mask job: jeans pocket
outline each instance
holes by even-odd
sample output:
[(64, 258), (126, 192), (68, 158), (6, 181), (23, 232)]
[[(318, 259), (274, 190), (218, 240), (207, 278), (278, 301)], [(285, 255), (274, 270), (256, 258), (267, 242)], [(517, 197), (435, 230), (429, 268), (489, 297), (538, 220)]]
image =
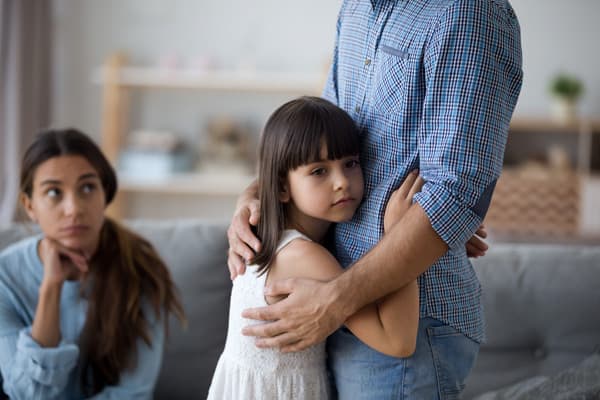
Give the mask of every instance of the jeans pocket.
[(432, 353), (434, 366), (438, 382), (439, 395), (441, 399), (448, 400), (459, 399), (467, 378), (475, 362), (479, 349), (479, 344), (456, 330), (452, 327), (447, 325), (427, 327), (427, 334)]

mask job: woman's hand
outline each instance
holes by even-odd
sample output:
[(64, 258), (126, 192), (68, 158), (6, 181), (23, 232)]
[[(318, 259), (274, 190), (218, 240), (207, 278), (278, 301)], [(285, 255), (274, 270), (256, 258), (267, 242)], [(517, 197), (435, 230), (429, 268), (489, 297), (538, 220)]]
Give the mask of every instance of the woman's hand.
[(40, 241), (39, 248), (39, 254), (44, 267), (44, 271), (43, 284), (60, 285), (66, 280), (73, 280), (80, 279), (88, 270), (88, 260), (90, 256), (66, 247), (56, 240), (46, 237)]
[(230, 273), (230, 277), (232, 280), (238, 275), (245, 273), (246, 262), (252, 259), (256, 252), (260, 250), (260, 241), (251, 230), (250, 225), (257, 226), (260, 216), (260, 203), (257, 194), (258, 185), (256, 181), (250, 185), (238, 199), (236, 209), (229, 227), (227, 233), (229, 245), (228, 256), (228, 266)]
[(32, 325), (31, 336), (41, 347), (57, 347), (61, 339), (60, 322), (60, 302), (63, 283), (67, 280), (81, 279), (87, 272), (89, 256), (64, 246), (56, 240), (46, 237), (40, 241), (38, 250), (44, 269), (43, 279), (39, 289), (37, 307)]
[(422, 177), (418, 175), (418, 171), (417, 170), (410, 172), (399, 188), (393, 192), (386, 206), (384, 217), (384, 232), (389, 232), (392, 226), (396, 224), (404, 215), (408, 210), (412, 204), (413, 196), (420, 191), (424, 183)]

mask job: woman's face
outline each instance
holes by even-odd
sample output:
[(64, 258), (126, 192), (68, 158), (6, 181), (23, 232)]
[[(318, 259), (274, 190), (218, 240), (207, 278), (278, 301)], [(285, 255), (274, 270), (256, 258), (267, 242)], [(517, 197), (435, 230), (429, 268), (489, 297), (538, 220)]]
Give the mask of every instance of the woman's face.
[(31, 198), (22, 194), (23, 206), (31, 219), (39, 224), (44, 235), (58, 241), (66, 247), (91, 255), (95, 253), (98, 244), (100, 231), (104, 221), (105, 195), (101, 181), (97, 171), (84, 157), (67, 155), (51, 158), (39, 165), (34, 173)]

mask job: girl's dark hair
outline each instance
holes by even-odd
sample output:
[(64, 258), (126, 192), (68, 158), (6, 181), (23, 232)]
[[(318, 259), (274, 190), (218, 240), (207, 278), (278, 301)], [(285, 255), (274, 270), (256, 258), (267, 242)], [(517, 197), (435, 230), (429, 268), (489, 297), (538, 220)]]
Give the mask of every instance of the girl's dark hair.
[(327, 100), (317, 97), (304, 96), (286, 103), (273, 112), (265, 125), (259, 145), (258, 190), (260, 202), (260, 219), (256, 232), (262, 243), (261, 249), (251, 262), (258, 265), (258, 273), (266, 272), (273, 258), (285, 226), (285, 208), (278, 198), (287, 179), (288, 172), (307, 164), (320, 160), (322, 144), (326, 144), (328, 153), (326, 158), (333, 160), (359, 154), (360, 147), (358, 130), (352, 118), (343, 110)]
[[(183, 322), (185, 318), (179, 295), (166, 266), (151, 244), (140, 236), (106, 217), (100, 233), (98, 250), (89, 263), (89, 273), (86, 279), (84, 293), (88, 301), (88, 307), (85, 324), (80, 340), (82, 352), (82, 385), (87, 395), (97, 394), (106, 386), (118, 384), (122, 371), (135, 367), (137, 361), (136, 342), (139, 338), (151, 346), (150, 327), (151, 321), (162, 321), (168, 329), (168, 317), (171, 312)], [(117, 189), (117, 179), (114, 170), (96, 144), (86, 135), (75, 129), (49, 130), (41, 132), (27, 150), (22, 160), (20, 186), (21, 192), (28, 196), (32, 196), (34, 176), (39, 165), (52, 158), (66, 155), (83, 157), (93, 166), (99, 175), (104, 190), (107, 206), (113, 199)], [(150, 310), (154, 316), (145, 315)]]

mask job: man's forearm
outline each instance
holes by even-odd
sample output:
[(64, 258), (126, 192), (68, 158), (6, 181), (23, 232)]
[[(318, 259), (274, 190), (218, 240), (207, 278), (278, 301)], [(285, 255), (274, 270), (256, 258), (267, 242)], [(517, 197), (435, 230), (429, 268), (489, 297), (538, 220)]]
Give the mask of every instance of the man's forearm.
[(348, 317), (364, 306), (408, 284), (424, 272), (448, 250), (448, 246), (433, 229), (426, 213), (416, 202), (406, 214), (382, 239), (378, 244), (359, 260), (331, 283), (340, 300), (345, 306), (344, 312)]

